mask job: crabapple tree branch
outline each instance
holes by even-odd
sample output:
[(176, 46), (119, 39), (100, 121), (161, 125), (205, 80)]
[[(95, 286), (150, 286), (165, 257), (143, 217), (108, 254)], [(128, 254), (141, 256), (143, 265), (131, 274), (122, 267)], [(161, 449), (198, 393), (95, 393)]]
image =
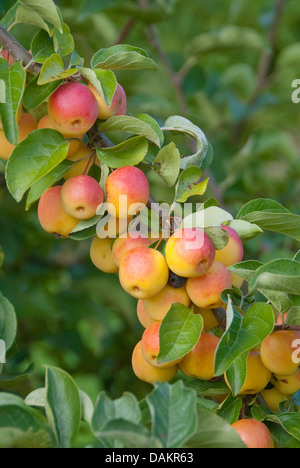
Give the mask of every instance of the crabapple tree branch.
[(0, 44), (8, 51), (15, 61), (19, 61), (21, 60), (24, 66), (28, 66), (28, 70), (35, 74), (39, 73), (41, 69), (40, 65), (34, 62), (31, 63), (33, 57), (7, 30), (7, 29), (0, 25)]

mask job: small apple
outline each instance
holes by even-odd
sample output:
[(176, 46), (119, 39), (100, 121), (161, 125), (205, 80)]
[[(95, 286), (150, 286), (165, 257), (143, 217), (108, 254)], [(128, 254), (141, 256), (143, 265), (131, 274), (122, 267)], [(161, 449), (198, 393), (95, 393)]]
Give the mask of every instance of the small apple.
[(98, 104), (93, 94), (88, 87), (78, 82), (69, 82), (61, 85), (50, 95), (48, 102), (48, 114), (54, 128), (65, 136), (72, 137), (70, 136), (79, 137), (79, 138), (91, 128), (97, 119), (98, 113)]
[(95, 97), (97, 101), (98, 105), (98, 119), (102, 120), (106, 120), (113, 116), (120, 115), (126, 115), (127, 100), (125, 92), (122, 86), (118, 84), (111, 103), (109, 107), (105, 100), (93, 85), (89, 84), (89, 88)]

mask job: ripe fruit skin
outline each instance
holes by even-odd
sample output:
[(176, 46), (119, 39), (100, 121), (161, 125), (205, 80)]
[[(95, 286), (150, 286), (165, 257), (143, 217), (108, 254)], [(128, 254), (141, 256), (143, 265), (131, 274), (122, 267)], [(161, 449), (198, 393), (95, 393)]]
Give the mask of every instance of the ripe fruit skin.
[(243, 245), (241, 239), (237, 233), (234, 229), (228, 226), (223, 225), (222, 228), (228, 232), (229, 236), (229, 241), (227, 245), (222, 249), (216, 251), (216, 255), (215, 260), (220, 262), (224, 264), (224, 265), (228, 267), (240, 262), (243, 259), (244, 253)]
[(61, 194), (63, 207), (67, 213), (78, 219), (89, 219), (96, 215), (97, 209), (103, 202), (104, 195), (101, 187), (95, 179), (86, 175), (80, 175), (69, 179), (65, 182), (62, 188)]
[(232, 279), (229, 270), (221, 262), (214, 262), (212, 266), (206, 274), (206, 275), (196, 278), (189, 278), (186, 284), (186, 290), (192, 302), (197, 306), (201, 308), (212, 309), (217, 308), (222, 306), (221, 293), (226, 289), (230, 289), (232, 285)]
[(212, 265), (215, 258), (215, 248), (210, 238), (203, 230), (196, 228), (183, 228), (174, 233), (167, 242), (165, 250), (166, 260), (171, 271), (180, 276), (185, 277), (198, 277), (204, 275)]
[(8, 63), (10, 67), (11, 66), (15, 63), (14, 57), (13, 59), (12, 55), (7, 51), (9, 50), (3, 49), (2, 48), (1, 55)]
[(266, 389), (261, 392), (261, 394), (268, 406), (270, 410), (275, 412), (279, 412), (279, 405), (282, 401), (287, 400), (287, 396), (274, 387), (274, 388), (270, 389)]
[(195, 306), (194, 311), (194, 313), (199, 314), (202, 316), (204, 325), (204, 331), (207, 332), (219, 326), (218, 322), (213, 313), (211, 309), (202, 309)]
[[(271, 373), (263, 364), (260, 356), (260, 352), (256, 350), (252, 350), (249, 354), (247, 360), (247, 368), (246, 379), (242, 388), (240, 391), (240, 395), (253, 395), (258, 393), (265, 389), (269, 382), (271, 378)], [(229, 388), (229, 384), (225, 372), (225, 381)]]
[(155, 296), (152, 298), (144, 300), (144, 306), (147, 313), (151, 319), (158, 321), (162, 321), (165, 316), (173, 304), (178, 303), (185, 305), (187, 308), (190, 304), (190, 299), (186, 291), (185, 287), (179, 288), (177, 289), (167, 284), (165, 288)]
[[(37, 128), (37, 123), (33, 116), (24, 112), (21, 117), (20, 121), (18, 125), (19, 132), (18, 143), (25, 139), (31, 132)], [(0, 158), (5, 159), (3, 160), (8, 160), (15, 147), (15, 146), (10, 143), (6, 138), (3, 130), (0, 130)]]
[(236, 274), (232, 272), (229, 273), (231, 273), (232, 281), (232, 286), (233, 286), (239, 289), (241, 288), (244, 282), (244, 279)]
[(90, 249), (90, 256), (93, 264), (100, 270), (106, 273), (114, 273), (118, 272), (118, 267), (114, 261), (112, 253), (112, 240), (108, 238), (104, 239), (101, 239), (97, 236), (95, 236), (92, 241)]
[(127, 166), (115, 170), (106, 178), (106, 192), (107, 212), (113, 216), (120, 218), (126, 218), (140, 210), (147, 204), (150, 193), (149, 183), (144, 173), (138, 168), (131, 166)]
[(279, 375), (274, 375), (271, 380), (272, 383), (276, 388), (278, 390), (286, 395), (292, 395), (296, 393), (300, 390), (300, 370), (297, 370), (299, 371), (295, 374), (287, 376)]
[(156, 382), (168, 382), (172, 380), (175, 376), (178, 370), (177, 364), (171, 367), (163, 368), (158, 368), (153, 366), (146, 361), (143, 356), (141, 346), (141, 340), (135, 347), (132, 356), (132, 367), (135, 374), (140, 380), (153, 384)]
[[(76, 139), (74, 139), (70, 140), (70, 144), (68, 152), (67, 157), (68, 158), (76, 153), (79, 149), (82, 143), (83, 134)], [(42, 117), (38, 123), (37, 128), (40, 129), (49, 128), (47, 129), (52, 129), (56, 130), (56, 129), (52, 123), (50, 118), (49, 115), (44, 115), (46, 116)], [(70, 137), (63, 135), (67, 140)]]
[(261, 346), (261, 358), (264, 364), (272, 373), (286, 376), (295, 374), (298, 371), (299, 363), (294, 363), (292, 359), (295, 348), (293, 348), (293, 342), (300, 339), (300, 332), (291, 330), (280, 330), (268, 336), (263, 342)]
[(40, 223), (44, 230), (49, 233), (66, 238), (75, 227), (78, 223), (78, 219), (75, 218), (66, 213), (62, 206), (61, 197), (61, 186), (57, 186), (47, 189), (40, 199), (38, 207), (38, 215)]
[(200, 338), (200, 339), (193, 349), (183, 358), (179, 364), (179, 367), (182, 372), (189, 377), (195, 378), (208, 381), (214, 378), (214, 367), (215, 355), (220, 339), (214, 335), (210, 334), (203, 333)]
[(167, 284), (169, 276), (169, 272), (164, 256), (158, 251), (145, 247), (139, 247), (130, 250), (123, 258), (120, 265), (119, 276), (121, 285), (127, 293), (138, 299), (147, 299), (153, 297), (161, 291)]
[(141, 345), (142, 353), (145, 360), (150, 364), (155, 367), (161, 368), (165, 368), (172, 367), (177, 364), (182, 360), (180, 359), (170, 362), (159, 364), (157, 362), (157, 357), (159, 353), (160, 349), (159, 335), (159, 331), (161, 323), (157, 322), (147, 327), (142, 336)]
[[(70, 148), (66, 159), (72, 162), (79, 161), (75, 165), (71, 167), (69, 171), (64, 175), (64, 179), (67, 180), (71, 178), (76, 176), (81, 175), (85, 172), (87, 175), (93, 164), (93, 159), (90, 157), (94, 154), (89, 147), (84, 143), (80, 142), (79, 148), (74, 153), (70, 155)], [(77, 143), (78, 140), (72, 140), (70, 147), (71, 148), (72, 143), (75, 142)], [(97, 165), (97, 158), (96, 163)]]
[(240, 436), (243, 441), (248, 448), (275, 448), (274, 443), (272, 435), (266, 425), (259, 421), (252, 419), (242, 419), (232, 424), (232, 426)]
[(144, 300), (139, 299), (137, 305), (137, 314), (139, 321), (141, 324), (145, 329), (149, 327), (151, 325), (155, 323), (159, 323), (156, 321), (151, 319), (147, 313), (144, 306), (143, 301)]
[(150, 243), (149, 239), (139, 234), (135, 233), (129, 233), (123, 233), (120, 237), (115, 240), (112, 251), (116, 265), (120, 266), (121, 261), (127, 252), (132, 249), (138, 247), (149, 247)]
[(64, 135), (79, 137), (83, 135), (92, 127), (96, 120), (98, 115), (98, 105), (94, 96), (88, 87), (78, 82), (69, 82), (59, 86), (50, 97), (48, 101), (48, 114), (54, 128)]
[[(132, 217), (128, 218), (116, 218), (112, 216), (109, 215), (109, 219), (107, 223), (106, 224), (99, 226), (98, 224), (97, 229), (97, 236), (103, 238), (108, 237), (112, 239), (116, 239), (118, 235), (119, 236), (126, 233), (128, 231), (128, 227), (131, 221), (132, 221)], [(103, 220), (107, 221), (107, 219)]]
[(113, 116), (120, 115), (125, 115), (127, 106), (127, 100), (125, 92), (122, 86), (118, 84), (110, 106), (108, 106), (105, 100), (91, 83), (88, 87), (96, 98), (98, 105), (98, 119), (102, 120), (106, 120)]

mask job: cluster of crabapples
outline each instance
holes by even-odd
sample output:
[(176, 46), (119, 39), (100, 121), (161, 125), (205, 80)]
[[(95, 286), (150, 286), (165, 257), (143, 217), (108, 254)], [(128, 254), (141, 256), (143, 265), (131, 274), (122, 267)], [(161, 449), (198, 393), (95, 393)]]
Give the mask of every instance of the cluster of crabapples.
[[(161, 234), (147, 236), (130, 229), (132, 218), (149, 202), (150, 188), (146, 175), (138, 167), (128, 166), (111, 171), (106, 179), (104, 191), (94, 177), (88, 175), (93, 164), (97, 164), (95, 149), (84, 141), (84, 136), (93, 126), (97, 119), (106, 120), (115, 115), (124, 115), (126, 111), (126, 96), (122, 87), (118, 84), (110, 107), (93, 86), (74, 81), (70, 81), (60, 85), (48, 99), (48, 112), (38, 123), (31, 114), (24, 113), (21, 104), (17, 116), (20, 142), (36, 129), (47, 128), (57, 130), (70, 142), (67, 159), (75, 163), (64, 177), (64, 184), (51, 187), (41, 196), (38, 207), (39, 221), (44, 230), (59, 237), (67, 238), (80, 221), (94, 217), (104, 202), (106, 211), (114, 221), (114, 229), (110, 232), (110, 222), (106, 227), (106, 237), (96, 235), (91, 242), (90, 251), (91, 262), (104, 273), (118, 273), (121, 286), (130, 295), (137, 299), (137, 317), (145, 330), (132, 355), (132, 368), (138, 378), (151, 384), (172, 380), (179, 370), (188, 377), (209, 381), (215, 378), (214, 368), (215, 356), (220, 340), (213, 331), (219, 326), (213, 310), (225, 306), (221, 298), (222, 292), (235, 286), (240, 288), (244, 280), (230, 272), (229, 267), (241, 261), (244, 255), (243, 244), (237, 232), (231, 227), (224, 225), (230, 241), (223, 249), (217, 251), (209, 235), (201, 228), (177, 228), (166, 240), (164, 254), (156, 248), (161, 238)], [(264, 340), (260, 348), (251, 351), (247, 359), (247, 374), (240, 395), (256, 395), (260, 392), (272, 411), (277, 411), (281, 402), (300, 389), (300, 377), (299, 364), (293, 362), (293, 341), (300, 339), (300, 332), (280, 329)], [(160, 338), (159, 333), (161, 322), (174, 304), (182, 304), (203, 317), (204, 329), (198, 342), (190, 352), (176, 361), (159, 364)], [(236, 422), (233, 426), (248, 446), (272, 447), (274, 442), (265, 424), (247, 419)], [(8, 160), (14, 147), (6, 138), (0, 122), (0, 158)], [(225, 372), (224, 379), (230, 392), (228, 379)]]

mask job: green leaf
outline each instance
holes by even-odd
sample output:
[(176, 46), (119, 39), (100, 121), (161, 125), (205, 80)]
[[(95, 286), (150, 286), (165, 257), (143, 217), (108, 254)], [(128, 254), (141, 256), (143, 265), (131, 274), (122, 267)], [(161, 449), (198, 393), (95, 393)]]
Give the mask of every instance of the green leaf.
[(255, 260), (246, 260), (248, 261), (243, 261), (234, 265), (228, 268), (232, 271), (232, 272), (240, 276), (246, 280), (249, 284), (255, 273), (255, 271), (263, 265), (264, 264), (260, 262)]
[(252, 407), (252, 413), (254, 418), (260, 421), (264, 421), (271, 422), (281, 425), (287, 433), (294, 437), (296, 440), (300, 441), (300, 413), (295, 413), (273, 414), (266, 414), (263, 407), (257, 407), (259, 408)]
[(206, 156), (208, 149), (208, 142), (206, 137), (202, 130), (187, 119), (183, 117), (179, 116), (172, 116), (167, 119), (162, 130), (167, 131), (173, 131), (178, 133), (182, 133), (190, 136), (196, 140), (197, 150), (195, 154), (188, 156), (183, 157), (181, 160), (181, 168), (185, 169), (191, 166), (197, 166), (201, 168)]
[(161, 128), (155, 119), (149, 115), (144, 113), (136, 116), (136, 118), (148, 125), (156, 134), (158, 138), (158, 140), (156, 140), (156, 136), (153, 141), (157, 146), (162, 147), (162, 146), (164, 142), (164, 135), (161, 129)]
[(196, 407), (196, 392), (190, 389), (185, 388), (182, 381), (178, 381), (173, 385), (166, 383), (159, 384), (146, 398), (151, 413), (152, 421), (152, 428), (154, 436), (159, 439), (163, 447), (170, 448), (181, 447), (184, 443), (194, 432), (197, 426)]
[(300, 241), (300, 216), (290, 213), (289, 210), (279, 203), (275, 201), (267, 199), (257, 199), (246, 204), (240, 211), (237, 216), (237, 218), (257, 225), (263, 229), (272, 231), (287, 235), (299, 241)]
[(212, 396), (228, 394), (229, 389), (228, 388), (225, 382), (221, 381), (216, 381), (212, 382), (208, 381), (204, 381), (197, 379), (192, 379), (184, 382), (186, 387), (194, 389), (197, 393), (198, 394), (204, 396)]
[(118, 168), (128, 166), (135, 166), (141, 162), (145, 157), (147, 153), (148, 149), (148, 144), (145, 138), (139, 136), (137, 137), (133, 137), (113, 147), (109, 148), (96, 148), (97, 155), (101, 162), (111, 168)]
[(281, 213), (289, 213), (289, 210), (287, 209), (282, 205), (276, 201), (269, 199), (257, 199), (249, 202), (242, 207), (237, 216), (237, 219), (242, 219), (249, 214), (253, 212), (262, 211), (262, 212)]
[(296, 295), (300, 295), (300, 262), (288, 259), (277, 259), (269, 262), (259, 268), (256, 271), (250, 283), (250, 288), (266, 289)]
[(184, 218), (182, 223), (182, 227), (188, 227), (186, 228), (194, 227), (203, 228), (215, 226), (220, 226), (227, 221), (232, 220), (232, 215), (224, 210), (216, 206), (210, 206), (207, 208), (201, 209), (196, 212), (189, 215)]
[(28, 406), (31, 406), (39, 408), (45, 408), (46, 404), (46, 389), (44, 386), (43, 388), (39, 388), (33, 391), (26, 397), (25, 402)]
[[(263, 263), (253, 260), (241, 262), (233, 266), (229, 267), (229, 270), (245, 279), (249, 284), (259, 268), (263, 266)], [(274, 291), (264, 288), (257, 289), (269, 300), (280, 313), (284, 313), (291, 307), (292, 303), (289, 299), (285, 293)]]
[(134, 425), (138, 425), (141, 420), (141, 412), (138, 401), (133, 394), (126, 392), (119, 399), (113, 400), (108, 397), (105, 392), (101, 392), (98, 397), (95, 407), (91, 422), (92, 429), (96, 437), (107, 446), (114, 446), (114, 439), (118, 437), (115, 433), (111, 435), (106, 433), (113, 429), (111, 427), (107, 427), (107, 423), (119, 420), (125, 421)]
[(55, 50), (56, 53), (60, 55), (60, 57), (63, 57), (70, 54), (74, 51), (75, 44), (74, 43), (74, 39), (67, 24), (63, 23), (62, 30), (62, 32), (57, 29), (55, 29), (53, 39)]
[(81, 229), (80, 231), (74, 232), (69, 235), (69, 238), (73, 240), (81, 242), (81, 241), (90, 239), (95, 236), (96, 236), (97, 232), (97, 224), (93, 224), (93, 225), (85, 229)]
[(162, 321), (159, 332), (160, 347), (160, 351), (157, 359), (158, 363), (164, 363), (178, 359), (186, 355), (196, 344), (199, 341), (203, 327), (203, 320), (201, 314), (194, 314), (193, 310), (188, 308), (181, 304), (177, 303), (172, 305), (170, 309)]
[(30, 10), (32, 15), (36, 13), (42, 17), (43, 19), (47, 21), (54, 26), (60, 31), (62, 32), (63, 26), (60, 14), (58, 8), (52, 0), (19, 0), (22, 6), (26, 6)]
[(61, 80), (73, 75), (73, 74), (77, 72), (77, 68), (75, 68), (64, 70), (64, 63), (61, 57), (57, 54), (53, 54), (48, 58), (45, 61), (42, 67), (37, 83), (39, 85), (44, 85), (51, 82)]
[(77, 435), (79, 429), (81, 418), (81, 402), (78, 388), (72, 378), (65, 372), (57, 368), (49, 366), (50, 367), (46, 367), (46, 414), (48, 419), (55, 434), (58, 443), (61, 448), (68, 448), (72, 447)]
[(0, 291), (0, 339), (4, 341), (6, 348), (6, 352), (8, 352), (14, 343), (16, 337), (17, 329), (17, 320), (14, 308), (12, 304), (3, 296)]
[(234, 229), (238, 234), (243, 242), (250, 240), (256, 237), (260, 234), (264, 232), (263, 231), (260, 227), (255, 224), (242, 220), (232, 220), (228, 222), (227, 221), (226, 225)]
[(215, 359), (215, 372), (216, 376), (224, 374), (227, 370), (238, 357), (260, 345), (263, 340), (273, 331), (275, 320), (272, 306), (265, 303), (255, 303), (243, 317), (235, 308), (229, 295), (228, 305), (226, 313), (227, 319), (227, 327), (226, 331), (222, 337), (217, 349)]
[(137, 118), (129, 116), (116, 116), (112, 117), (105, 122), (98, 125), (99, 131), (105, 133), (109, 131), (120, 131), (142, 136), (148, 140), (152, 142), (159, 147), (161, 146), (162, 142), (161, 133), (160, 135), (159, 126), (155, 127), (153, 122), (156, 122), (152, 120), (146, 119), (143, 114), (140, 119), (138, 116)]
[(1, 374), (0, 377), (0, 388), (9, 390), (10, 389), (15, 388), (22, 384), (27, 379), (29, 375), (33, 373), (34, 369), (34, 364), (30, 364), (28, 368), (23, 372), (19, 374), (11, 375), (5, 375)]
[(72, 162), (68, 160), (63, 160), (59, 165), (54, 168), (51, 172), (47, 174), (31, 186), (26, 202), (26, 211), (31, 207), (33, 203), (40, 199), (43, 193), (50, 187), (62, 179), (65, 174), (69, 171), (72, 166), (76, 164), (76, 162)]
[[(52, 440), (48, 430), (41, 429), (35, 432), (30, 428), (25, 430), (21, 430), (16, 428), (8, 427), (4, 427), (0, 429), (0, 448), (19, 448), (23, 449), (42, 448), (50, 448)], [(13, 417), (13, 414), (10, 415)]]
[(288, 313), (287, 320), (286, 320), (288, 324), (298, 326), (300, 326), (300, 306), (293, 306), (295, 307), (291, 307)]
[(9, 29), (13, 24), (15, 22), (16, 12), (19, 6), (19, 1), (17, 1), (7, 12), (3, 18), (1, 20), (1, 25), (7, 29)]
[(138, 424), (141, 419), (141, 414), (139, 405), (138, 401), (134, 395), (126, 391), (120, 398), (113, 400), (107, 396), (105, 392), (101, 392), (99, 395), (96, 403), (92, 420), (92, 429), (96, 436), (99, 431), (101, 431), (105, 423), (110, 420), (122, 419)]
[(136, 70), (140, 69), (143, 70), (157, 70), (157, 65), (148, 55), (144, 50), (128, 45), (123, 44), (117, 45), (105, 49), (101, 49), (92, 57), (91, 64), (93, 68), (111, 69)]
[(16, 23), (22, 23), (29, 24), (36, 27), (45, 30), (50, 36), (51, 32), (48, 25), (39, 13), (33, 10), (28, 6), (23, 4), (20, 4), (16, 11), (16, 15), (15, 19)]
[(27, 406), (21, 398), (15, 395), (9, 393), (1, 392), (0, 395), (0, 427), (3, 428), (9, 427), (18, 429), (25, 432), (29, 430), (36, 432), (43, 428), (44, 428), (44, 424), (38, 413), (33, 409)]
[(115, 75), (112, 71), (108, 70), (97, 69), (93, 69), (82, 67), (78, 67), (78, 72), (88, 80), (96, 89), (105, 100), (108, 106), (110, 106), (117, 87), (117, 80)]
[(222, 226), (215, 226), (213, 227), (204, 228), (206, 233), (208, 235), (213, 243), (216, 250), (220, 250), (227, 246), (227, 245), (229, 241), (229, 237), (228, 232), (223, 229)]
[(159, 441), (152, 437), (148, 429), (139, 424), (136, 424), (127, 420), (121, 419), (117, 419), (113, 420), (110, 420), (103, 426), (101, 430), (98, 434), (98, 436), (104, 447), (110, 447), (107, 442), (103, 444), (103, 440), (112, 440), (117, 447), (124, 446), (127, 448), (156, 448), (160, 447)]
[(180, 170), (180, 153), (178, 149), (172, 141), (170, 144), (162, 148), (157, 155), (153, 164), (154, 169), (161, 177), (166, 183), (168, 187), (172, 187), (175, 183), (178, 177)]
[(32, 185), (54, 169), (60, 163), (66, 158), (68, 152), (69, 144), (64, 137), (54, 130), (46, 129), (40, 129), (32, 132), (21, 143), (17, 145), (9, 159), (6, 169), (6, 179), (8, 188), (13, 197), (19, 202), (23, 197), (25, 193)]
[(185, 445), (186, 447), (191, 448), (246, 448), (246, 447), (237, 433), (226, 420), (207, 410), (203, 409), (198, 411), (198, 426), (195, 432)]
[(295, 214), (285, 213), (254, 212), (253, 212), (243, 217), (244, 220), (249, 222), (254, 223), (264, 230), (268, 230), (286, 235), (300, 241), (300, 216)]
[(43, 30), (40, 30), (33, 39), (31, 43), (31, 50), (34, 62), (39, 63), (44, 63), (46, 59), (55, 53), (53, 41), (47, 32)]
[(247, 364), (248, 352), (245, 352), (237, 358), (234, 361), (231, 366), (227, 369), (226, 374), (227, 380), (233, 396), (236, 397), (240, 392), (246, 380), (247, 372)]
[(5, 81), (5, 103), (0, 103), (0, 109), (1, 121), (4, 132), (7, 139), (11, 144), (16, 145), (18, 141), (18, 136), (17, 113), (22, 99), (25, 83), (26, 75), (23, 67), (20, 61), (15, 63), (10, 68), (8, 63), (4, 58), (0, 57), (0, 80)]
[(39, 75), (38, 75), (32, 79), (27, 86), (25, 90), (23, 100), (23, 104), (26, 109), (33, 109), (37, 107), (45, 101), (60, 85), (62, 81), (53, 81), (48, 83), (44, 85), (38, 85), (38, 81)]
[(199, 167), (195, 166), (191, 166), (184, 170), (180, 175), (178, 183), (176, 189), (176, 201), (180, 203), (186, 202), (189, 197), (198, 195), (202, 195), (205, 193), (208, 183), (209, 179), (207, 177), (204, 181), (202, 175), (202, 171)]
[(241, 398), (234, 397), (231, 393), (228, 396), (222, 404), (217, 411), (217, 414), (227, 421), (230, 424), (232, 424), (238, 420), (239, 418), (243, 403)]

